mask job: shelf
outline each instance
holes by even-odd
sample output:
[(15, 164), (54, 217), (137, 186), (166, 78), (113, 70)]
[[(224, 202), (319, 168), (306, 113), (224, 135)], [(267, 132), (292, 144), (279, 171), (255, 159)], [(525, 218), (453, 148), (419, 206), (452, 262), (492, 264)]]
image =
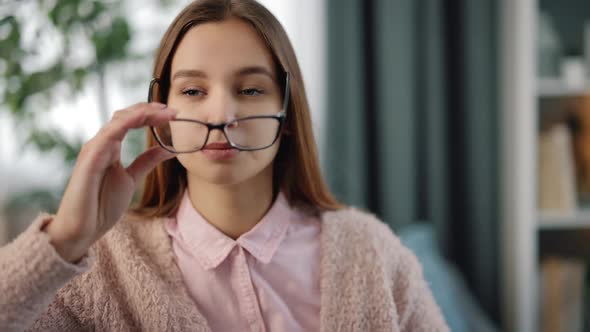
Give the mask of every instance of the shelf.
[(588, 82), (583, 86), (571, 86), (565, 83), (562, 79), (552, 78), (541, 78), (537, 80), (538, 84), (537, 89), (539, 97), (569, 97), (589, 95), (590, 97), (590, 82)]
[(542, 229), (538, 234), (538, 257), (541, 258), (549, 256), (558, 256), (566, 258), (578, 258), (586, 260), (590, 260), (590, 228), (577, 228), (561, 229)]
[(586, 228), (590, 229), (590, 210), (585, 210), (583, 211), (575, 212), (570, 214), (564, 213), (542, 212), (539, 213), (539, 226), (538, 226), (540, 230), (561, 230)]

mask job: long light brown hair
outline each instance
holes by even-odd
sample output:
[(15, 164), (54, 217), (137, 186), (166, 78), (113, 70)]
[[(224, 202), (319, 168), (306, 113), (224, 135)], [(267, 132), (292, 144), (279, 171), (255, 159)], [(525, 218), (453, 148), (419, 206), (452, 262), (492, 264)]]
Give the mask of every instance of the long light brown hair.
[[(156, 53), (153, 77), (159, 79), (160, 84), (154, 87), (154, 101), (166, 103), (170, 84), (171, 61), (178, 45), (188, 30), (197, 25), (209, 22), (217, 22), (232, 18), (241, 19), (251, 24), (264, 40), (272, 54), (279, 72), (288, 72), (290, 77), (289, 101), (285, 126), (287, 134), (282, 136), (278, 153), (274, 161), (273, 184), (275, 192), (282, 191), (291, 205), (302, 205), (314, 208), (320, 211), (338, 209), (342, 206), (329, 191), (321, 175), (311, 123), (309, 107), (299, 66), (292, 46), (287, 35), (279, 22), (265, 7), (253, 0), (198, 0), (189, 4), (174, 20), (164, 35)], [(186, 171), (176, 158), (160, 163), (146, 178), (139, 203), (131, 212), (142, 217), (154, 217), (171, 216), (177, 209), (187, 185)], [(158, 144), (147, 129), (147, 146), (150, 147)]]

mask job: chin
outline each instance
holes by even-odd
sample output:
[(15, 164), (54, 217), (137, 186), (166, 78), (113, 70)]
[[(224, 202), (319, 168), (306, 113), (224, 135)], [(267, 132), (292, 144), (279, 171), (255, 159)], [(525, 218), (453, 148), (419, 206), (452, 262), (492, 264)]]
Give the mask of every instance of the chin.
[(230, 162), (217, 162), (211, 161), (201, 158), (194, 158), (194, 156), (187, 155), (178, 157), (180, 163), (184, 166), (187, 171), (187, 175), (199, 179), (199, 181), (211, 184), (229, 186), (241, 184), (250, 181), (259, 182), (257, 181), (268, 176), (272, 177), (272, 159), (267, 161), (244, 158), (240, 158)]
[(245, 182), (254, 176), (254, 174), (248, 174), (243, 171), (239, 169), (233, 170), (217, 170), (205, 171), (199, 170), (193, 173), (194, 175), (202, 180), (211, 184), (226, 186), (230, 186), (239, 184)]
[(260, 171), (256, 169), (253, 169), (247, 165), (230, 163), (218, 163), (220, 164), (205, 162), (206, 163), (191, 162), (183, 163), (187, 171), (187, 175), (197, 178), (201, 182), (205, 182), (211, 184), (227, 186), (236, 185), (247, 181), (255, 177)]
[(189, 163), (186, 168), (188, 175), (197, 178), (201, 181), (218, 185), (232, 185), (241, 183), (254, 176), (254, 174), (250, 174), (244, 166), (233, 164), (211, 164)]

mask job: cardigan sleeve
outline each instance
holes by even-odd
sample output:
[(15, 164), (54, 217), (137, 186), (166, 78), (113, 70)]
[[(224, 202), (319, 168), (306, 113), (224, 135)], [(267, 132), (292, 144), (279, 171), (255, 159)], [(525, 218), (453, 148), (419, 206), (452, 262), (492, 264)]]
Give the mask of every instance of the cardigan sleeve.
[(399, 325), (401, 331), (450, 331), (439, 307), (436, 303), (429, 287), (423, 276), (421, 265), (415, 255), (407, 248), (399, 242), (398, 255), (399, 260), (395, 267), (393, 286), (393, 297), (395, 301), (399, 317)]
[(62, 298), (56, 296), (56, 299), (50, 304), (48, 308), (41, 316), (37, 318), (33, 325), (29, 326), (26, 331), (29, 332), (38, 331), (49, 332), (53, 331), (57, 332), (68, 331), (84, 331), (88, 330), (88, 327), (83, 326), (79, 320), (64, 303)]
[[(22, 331), (34, 325), (43, 331), (54, 330), (71, 330), (67, 327), (74, 328), (76, 323), (72, 316), (56, 298), (56, 293), (74, 277), (88, 270), (91, 263), (89, 257), (85, 257), (75, 265), (65, 261), (57, 252), (50, 242), (49, 235), (42, 231), (43, 226), (52, 220), (52, 216), (42, 214), (19, 236), (13, 241), (0, 249), (0, 304), (0, 331)], [(45, 323), (34, 322), (43, 316)]]

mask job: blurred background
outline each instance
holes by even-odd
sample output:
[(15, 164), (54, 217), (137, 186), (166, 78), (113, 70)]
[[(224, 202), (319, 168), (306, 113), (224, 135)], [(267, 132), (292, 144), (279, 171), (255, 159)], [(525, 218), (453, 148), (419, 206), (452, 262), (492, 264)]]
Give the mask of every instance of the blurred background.
[[(590, 274), (587, 267), (590, 255), (590, 73), (590, 2), (585, 0), (260, 0), (282, 22), (294, 45), (304, 75), (323, 172), (332, 190), (343, 202), (370, 210), (391, 226), (419, 258), (436, 299), (453, 331), (590, 331)], [(0, 0), (0, 246), (21, 233), (40, 211), (55, 212), (80, 146), (97, 132), (115, 110), (146, 99), (155, 48), (168, 25), (187, 2), (179, 0)], [(126, 164), (144, 149), (144, 131), (133, 131), (124, 143), (123, 159)]]

